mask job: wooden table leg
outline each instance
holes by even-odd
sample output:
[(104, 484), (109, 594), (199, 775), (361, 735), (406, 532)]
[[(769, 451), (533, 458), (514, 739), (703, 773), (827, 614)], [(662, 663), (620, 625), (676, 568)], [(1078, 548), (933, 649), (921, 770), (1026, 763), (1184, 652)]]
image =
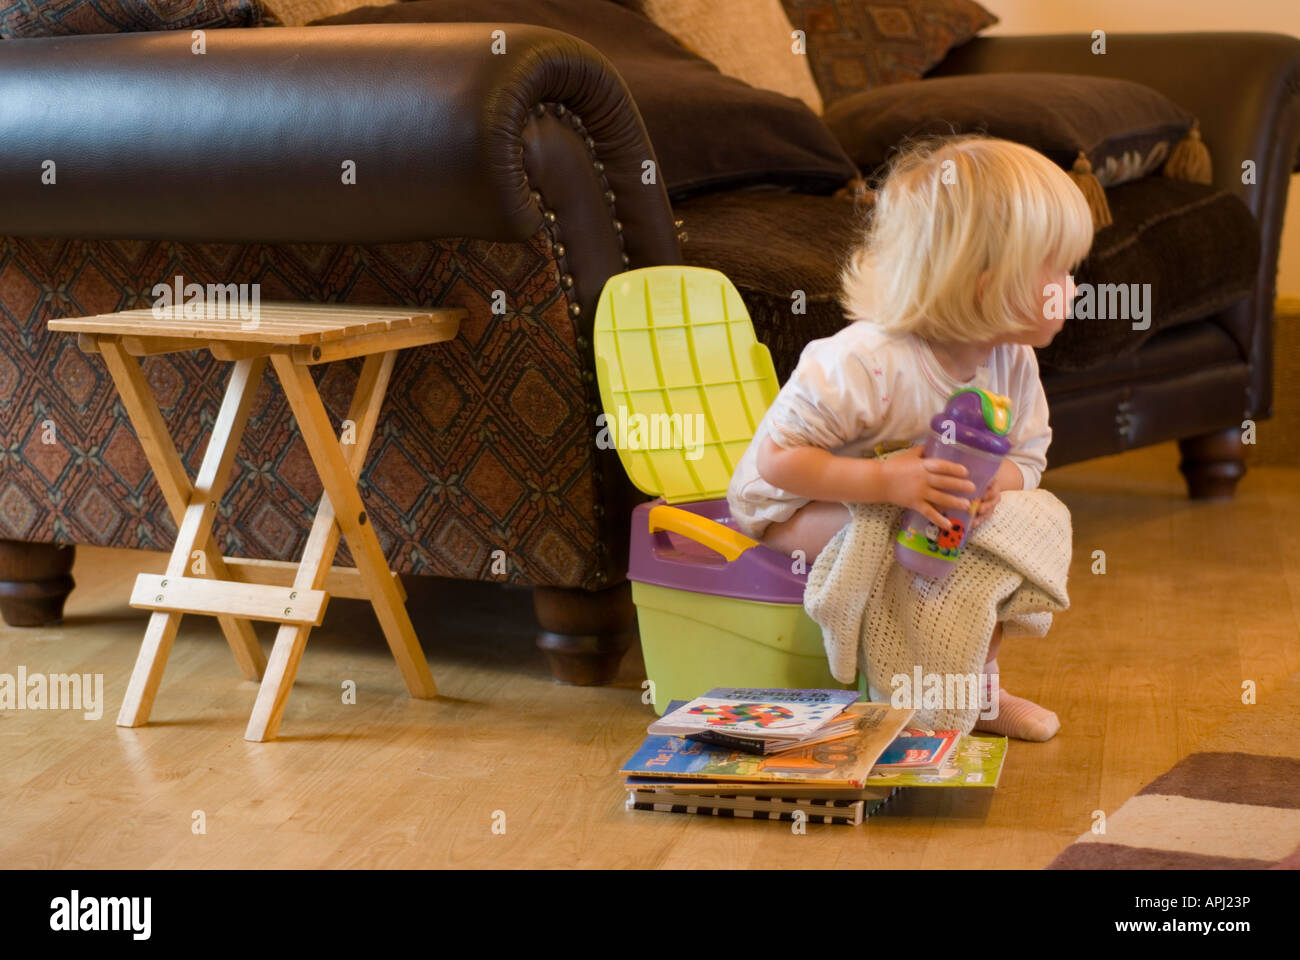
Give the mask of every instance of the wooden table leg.
[[(167, 568), (167, 576), (184, 576), (196, 544), (209, 543), (216, 506), (224, 492), (237, 449), (248, 419), (256, 389), (265, 367), (265, 356), (235, 362), (187, 507), (178, 524), (178, 533)], [(151, 617), (117, 722), (121, 726), (135, 727), (146, 723), (182, 616), (178, 613), (156, 611)], [(141, 436), (142, 444), (159, 454), (158, 436), (146, 430)]]
[[(336, 522), (347, 540), (359, 573), (411, 696), (418, 698), (436, 697), (436, 686), (403, 601), (389, 570), (376, 534), (368, 519), (350, 467), (332, 427), (308, 367), (295, 363), (290, 355), (274, 354), (271, 359), (328, 497), (336, 514)], [(371, 401), (376, 416), (383, 397), (377, 392)]]
[[(117, 337), (103, 337), (98, 340), (98, 348), (114, 380), (124, 407), (140, 441), (175, 523), (180, 526), (194, 491), (156, 402), (146, 382), (138, 360), (127, 353)], [(244, 677), (250, 680), (260, 680), (266, 667), (266, 660), (250, 620), (231, 616), (219, 616), (218, 622)], [(206, 560), (206, 575), (219, 579), (230, 579), (221, 553), (209, 536), (201, 546)]]
[[(262, 742), (276, 738), (311, 626), (284, 624), (279, 627), (266, 672), (244, 736), (247, 741)], [(347, 418), (355, 425), (355, 442), (347, 448), (346, 457), (351, 477), (358, 476), (365, 461), (394, 364), (397, 351), (366, 356)], [(339, 541), (340, 533), (328, 494), (322, 494), (293, 586), (302, 589), (324, 589)]]

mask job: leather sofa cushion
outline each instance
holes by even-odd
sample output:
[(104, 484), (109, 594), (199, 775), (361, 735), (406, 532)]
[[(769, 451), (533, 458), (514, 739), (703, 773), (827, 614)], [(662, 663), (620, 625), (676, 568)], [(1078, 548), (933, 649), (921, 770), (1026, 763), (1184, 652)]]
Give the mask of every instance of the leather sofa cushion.
[[(364, 8), (316, 21), (316, 25), (418, 22), (478, 22), (503, 25), (507, 45), (510, 23), (528, 23), (560, 30), (591, 44), (610, 60), (625, 82), (644, 120), (664, 182), (673, 201), (708, 190), (722, 190), (760, 183), (778, 184), (811, 193), (830, 193), (858, 175), (855, 166), (820, 119), (799, 100), (753, 87), (719, 72), (713, 64), (689, 52), (669, 34), (642, 15), (607, 0), (418, 0), (414, 2)], [(483, 50), (489, 56), (491, 26), (485, 27)]]
[(1161, 331), (1146, 341), (1142, 349), (1126, 355), (1109, 359), (1084, 370), (1060, 370), (1052, 368), (1043, 370), (1042, 379), (1049, 398), (1075, 394), (1085, 396), (1108, 386), (1130, 384), (1145, 378), (1161, 378), (1215, 366), (1245, 364), (1245, 357), (1233, 337), (1220, 325), (1206, 318), (1181, 324)]
[[(1108, 190), (1115, 222), (1097, 233), (1092, 250), (1075, 277), (1080, 284), (1151, 283), (1150, 329), (1133, 331), (1131, 321), (1072, 318), (1039, 357), (1043, 370), (1086, 371), (1137, 352), (1144, 342), (1158, 332), (1209, 316), (1249, 293), (1258, 261), (1258, 228), (1248, 209), (1235, 197), (1210, 187), (1156, 176)], [(754, 190), (699, 197), (674, 205), (687, 237), (681, 248), (687, 263), (722, 270), (732, 278), (747, 303), (760, 339), (770, 347), (779, 378), (787, 378), (806, 342), (833, 334), (845, 323), (838, 301), (838, 269), (864, 229), (863, 211), (846, 199)], [(802, 291), (805, 313), (794, 312), (797, 291)]]

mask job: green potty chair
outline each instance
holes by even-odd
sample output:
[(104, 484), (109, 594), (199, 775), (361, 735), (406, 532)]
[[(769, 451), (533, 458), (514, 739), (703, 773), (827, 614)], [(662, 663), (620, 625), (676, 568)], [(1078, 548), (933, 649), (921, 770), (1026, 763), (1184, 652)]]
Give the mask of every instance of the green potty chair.
[(734, 528), (725, 497), (728, 481), (779, 387), (768, 349), (758, 341), (738, 290), (723, 273), (709, 269), (675, 266), (638, 269), (610, 277), (599, 299), (593, 337), (597, 376), (604, 413), (600, 443), (615, 446), (631, 481), (641, 490), (659, 498), (634, 508), (629, 572), (647, 674), (658, 715), (674, 700), (689, 700), (714, 687), (845, 688), (830, 675), (820, 627), (806, 615), (802, 603), (807, 570), (789, 556), (767, 548)]

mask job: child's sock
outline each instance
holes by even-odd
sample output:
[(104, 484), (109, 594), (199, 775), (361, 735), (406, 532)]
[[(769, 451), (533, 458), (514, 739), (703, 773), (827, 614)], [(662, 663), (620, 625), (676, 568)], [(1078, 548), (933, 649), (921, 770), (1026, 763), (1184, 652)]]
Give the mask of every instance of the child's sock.
[(1024, 698), (1015, 696), (1000, 688), (992, 686), (990, 675), (998, 674), (998, 667), (995, 659), (985, 665), (985, 675), (982, 679), (984, 685), (983, 692), (987, 703), (991, 694), (997, 696), (997, 717), (976, 720), (975, 730), (1031, 741), (1041, 742), (1051, 739), (1060, 729), (1060, 721), (1056, 714)]

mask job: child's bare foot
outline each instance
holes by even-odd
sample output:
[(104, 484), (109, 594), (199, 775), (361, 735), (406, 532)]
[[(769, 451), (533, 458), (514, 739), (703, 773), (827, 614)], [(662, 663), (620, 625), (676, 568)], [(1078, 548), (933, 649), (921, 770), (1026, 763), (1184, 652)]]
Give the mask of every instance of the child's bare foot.
[[(1040, 742), (1051, 739), (1060, 729), (1060, 721), (1055, 713), (1028, 700), (1011, 694), (995, 685), (992, 690), (998, 698), (996, 716), (986, 719), (982, 717), (975, 724), (974, 730), (1031, 741)], [(991, 674), (997, 674), (997, 661), (990, 661), (985, 668)]]

